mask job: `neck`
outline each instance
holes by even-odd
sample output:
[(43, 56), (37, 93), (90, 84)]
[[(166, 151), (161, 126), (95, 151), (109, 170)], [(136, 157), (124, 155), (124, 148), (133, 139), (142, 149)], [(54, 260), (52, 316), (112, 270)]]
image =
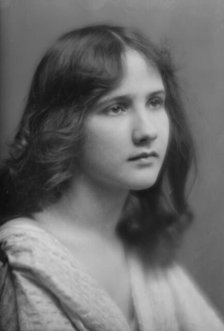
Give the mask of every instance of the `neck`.
[(83, 178), (81, 177), (76, 180), (69, 191), (57, 205), (56, 208), (57, 212), (63, 217), (63, 227), (67, 227), (68, 231), (74, 227), (78, 228), (81, 230), (101, 235), (109, 239), (116, 238), (116, 227), (120, 217), (128, 192), (117, 190), (112, 190), (105, 187), (100, 187), (89, 181), (88, 182)]

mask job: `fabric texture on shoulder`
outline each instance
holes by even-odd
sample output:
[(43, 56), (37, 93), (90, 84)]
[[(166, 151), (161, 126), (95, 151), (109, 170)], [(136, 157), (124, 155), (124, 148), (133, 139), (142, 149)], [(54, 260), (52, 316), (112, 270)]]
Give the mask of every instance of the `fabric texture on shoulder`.
[(167, 277), (169, 283), (176, 303), (177, 318), (179, 322), (181, 330), (192, 331), (190, 330), (199, 331), (224, 331), (224, 322), (222, 318), (217, 311), (202, 292), (192, 279), (188, 274), (188, 272), (176, 264), (173, 269), (168, 272)]
[(0, 245), (0, 331), (15, 331), (19, 330), (17, 310), (16, 294), (12, 277), (9, 265), (7, 262), (7, 258), (2, 250)]
[(167, 267), (157, 266), (153, 266), (143, 270), (143, 265), (137, 257), (131, 256), (129, 260), (133, 296), (136, 314), (138, 319), (140, 331), (224, 331), (224, 323), (221, 317), (216, 310), (205, 297), (184, 268), (174, 262)]
[[(119, 308), (109, 296), (82, 267), (69, 251), (53, 236), (34, 222), (35, 221), (21, 220), (10, 221), (0, 228), (0, 246), (2, 252), (0, 266), (1, 275), (0, 280), (0, 326), (3, 331), (94, 331), (130, 331), (127, 321)], [(224, 331), (224, 324), (217, 312), (206, 299), (185, 270), (174, 262), (167, 267), (157, 266), (145, 266), (136, 254), (128, 254), (127, 258), (129, 267), (132, 293), (135, 315), (137, 322), (135, 326), (139, 331)], [(10, 321), (10, 316), (14, 317)]]
[[(58, 331), (82, 330), (101, 331), (124, 331), (129, 330), (127, 323), (117, 306), (113, 302), (88, 274), (83, 271), (78, 262), (76, 262), (70, 253), (60, 242), (47, 232), (32, 221), (20, 220), (7, 222), (0, 230), (0, 240), (2, 251), (6, 254), (16, 296), (18, 320), (19, 326), (21, 331)], [(12, 288), (12, 284), (10, 284), (9, 289)]]

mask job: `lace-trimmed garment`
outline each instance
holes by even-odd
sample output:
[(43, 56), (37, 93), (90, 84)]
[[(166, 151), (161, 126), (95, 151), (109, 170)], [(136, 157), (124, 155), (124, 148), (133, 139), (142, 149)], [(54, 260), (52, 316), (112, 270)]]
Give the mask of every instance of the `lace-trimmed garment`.
[(139, 260), (133, 256), (129, 258), (130, 274), (135, 311), (135, 318), (133, 326), (129, 326), (121, 311), (105, 291), (99, 287), (92, 277), (85, 272), (69, 251), (53, 236), (41, 228), (34, 222), (24, 219), (9, 222), (0, 228), (0, 245), (1, 249), (0, 260), (0, 331), (88, 331), (128, 331), (132, 330), (147, 331), (224, 331), (224, 326), (213, 310), (201, 296), (195, 287), (180, 267), (175, 265), (166, 270), (151, 270), (146, 274)]

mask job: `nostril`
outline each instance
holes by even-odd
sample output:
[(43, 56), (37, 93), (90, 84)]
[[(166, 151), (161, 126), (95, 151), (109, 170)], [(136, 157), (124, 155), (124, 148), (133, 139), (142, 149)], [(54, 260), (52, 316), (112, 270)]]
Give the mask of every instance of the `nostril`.
[(147, 142), (149, 140), (149, 136), (145, 136), (147, 135), (143, 136), (138, 140), (141, 142)]
[(134, 143), (139, 144), (144, 144), (148, 143), (147, 144), (152, 142), (153, 141), (157, 138), (157, 136), (156, 132), (144, 133), (138, 130), (135, 130), (133, 133), (133, 139)]

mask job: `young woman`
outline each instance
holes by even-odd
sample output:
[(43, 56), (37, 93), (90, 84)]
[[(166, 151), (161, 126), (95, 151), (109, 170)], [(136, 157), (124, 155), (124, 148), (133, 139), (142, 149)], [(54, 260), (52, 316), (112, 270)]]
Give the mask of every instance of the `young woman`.
[(178, 331), (220, 331), (224, 329), (221, 319), (200, 293), (184, 270), (174, 262), (175, 248), (182, 233), (192, 218), (185, 196), (187, 176), (194, 160), (194, 151), (191, 135), (187, 124), (175, 74), (168, 52), (158, 48), (139, 33), (129, 28), (97, 24), (64, 34), (46, 53), (37, 68), (32, 83), (24, 113), (8, 158), (1, 169), (1, 214), (2, 224), (0, 230), (1, 258), (0, 289), (0, 329), (10, 331), (57, 331), (83, 330), (100, 331)]

